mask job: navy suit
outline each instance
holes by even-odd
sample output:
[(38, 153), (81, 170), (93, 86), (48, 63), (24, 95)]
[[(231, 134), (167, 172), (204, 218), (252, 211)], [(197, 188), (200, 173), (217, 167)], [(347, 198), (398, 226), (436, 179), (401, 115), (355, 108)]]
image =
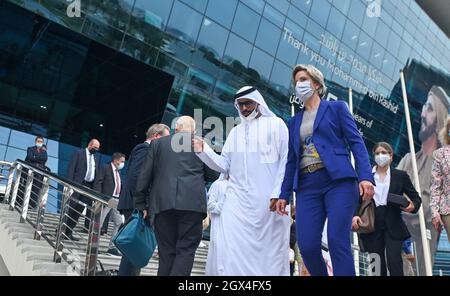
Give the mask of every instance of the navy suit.
[[(333, 266), (334, 275), (355, 275), (350, 239), (351, 223), (354, 210), (358, 202), (358, 190), (357, 181), (367, 180), (374, 183), (367, 150), (353, 118), (346, 104), (341, 101), (321, 101), (317, 113), (313, 127), (312, 140), (325, 168), (309, 174), (300, 174), (300, 163), (303, 150), (301, 146), (300, 131), (304, 110), (301, 111), (289, 121), (289, 148), (285, 174), (281, 190), (280, 198), (290, 202), (293, 190), (297, 195), (297, 237), (301, 253), (308, 271), (313, 275), (327, 275), (327, 269), (321, 254), (321, 241), (324, 222), (328, 217), (328, 243)], [(348, 147), (353, 153), (356, 164), (356, 171), (352, 167)]]
[(137, 180), (143, 163), (147, 155), (149, 150), (150, 144), (146, 142), (138, 144), (134, 147), (130, 155), (128, 162), (126, 174), (126, 179), (123, 186), (119, 199), (118, 210), (124, 212), (123, 210), (134, 210), (133, 193), (135, 189)]
[(46, 148), (42, 147), (43, 148), (38, 148), (37, 146), (27, 147), (27, 155), (25, 159), (25, 161), (29, 163), (42, 169), (45, 169), (46, 163), (48, 159), (47, 151)]
[[(148, 154), (150, 145), (147, 141), (139, 144), (134, 147), (131, 153), (129, 158), (128, 163), (126, 174), (126, 179), (122, 185), (122, 189), (119, 197), (119, 201), (117, 209), (125, 216), (125, 220), (128, 220), (131, 216), (134, 206), (133, 197), (133, 193), (136, 187), (136, 183), (140, 173), (141, 168)], [(123, 256), (120, 264), (118, 276), (136, 276), (140, 274), (140, 269), (135, 267)]]
[[(85, 179), (87, 171), (87, 161), (86, 150), (87, 149), (83, 148), (74, 153), (69, 163), (68, 169), (67, 178), (81, 185), (83, 185), (92, 189), (93, 187), (94, 181), (90, 182), (86, 182)], [(92, 205), (92, 200), (88, 198), (77, 193), (73, 193), (72, 197), (69, 204), (70, 207), (68, 211), (68, 216), (71, 217), (67, 219), (67, 227), (65, 232), (67, 236), (70, 236), (74, 227), (75, 227), (80, 215), (84, 208), (84, 207), (77, 202), (78, 200), (86, 204), (87, 204), (88, 208), (86, 212), (86, 217), (90, 217), (91, 213), (88, 207)], [(99, 167), (99, 160), (98, 156), (94, 155), (95, 164), (94, 179)], [(88, 219), (85, 219), (84, 227), (86, 231), (90, 229), (90, 223)]]
[[(67, 178), (82, 185), (86, 182), (84, 181), (87, 171), (87, 163), (86, 150), (87, 149), (83, 148), (74, 153), (69, 163), (68, 169)], [(94, 155), (95, 163), (95, 172), (99, 167), (99, 159), (97, 155)]]
[[(114, 194), (115, 186), (115, 178), (111, 163), (106, 163), (108, 164), (103, 164), (99, 169), (94, 181), (93, 188), (95, 190), (106, 195), (112, 196)], [(119, 178), (121, 178), (120, 175), (119, 173)]]

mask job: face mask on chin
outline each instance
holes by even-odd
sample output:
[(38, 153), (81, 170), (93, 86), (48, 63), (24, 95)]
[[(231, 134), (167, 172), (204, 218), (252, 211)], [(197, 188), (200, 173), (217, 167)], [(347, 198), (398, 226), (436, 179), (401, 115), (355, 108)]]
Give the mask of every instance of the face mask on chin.
[(258, 107), (256, 107), (253, 111), (252, 113), (251, 113), (246, 117), (241, 114), (243, 113), (240, 113), (240, 117), (243, 121), (248, 122), (252, 121), (253, 120), (257, 117), (258, 113)]
[(36, 147), (38, 148), (42, 148), (43, 147), (43, 143), (36, 143)]
[(295, 91), (296, 89), (296, 95), (298, 99), (304, 103), (310, 99), (313, 95), (315, 91), (315, 90), (312, 89), (310, 80), (307, 80), (303, 81), (298, 81), (296, 84)]
[(389, 165), (390, 159), (390, 155), (388, 154), (379, 154), (375, 156), (375, 161), (379, 167), (385, 167), (388, 163)]
[(88, 150), (90, 151), (89, 152), (93, 155), (95, 155), (96, 154), (98, 150), (97, 149), (92, 148)]
[(119, 170), (123, 169), (124, 165), (124, 163), (120, 163), (117, 167), (118, 171)]

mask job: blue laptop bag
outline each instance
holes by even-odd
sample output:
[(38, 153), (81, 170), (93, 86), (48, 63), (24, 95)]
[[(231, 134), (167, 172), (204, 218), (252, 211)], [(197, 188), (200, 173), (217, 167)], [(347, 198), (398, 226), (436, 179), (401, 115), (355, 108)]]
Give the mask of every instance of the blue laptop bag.
[(157, 245), (156, 238), (153, 229), (147, 220), (144, 220), (142, 214), (135, 210), (130, 218), (113, 239), (113, 243), (126, 258), (137, 268), (142, 268), (147, 265)]

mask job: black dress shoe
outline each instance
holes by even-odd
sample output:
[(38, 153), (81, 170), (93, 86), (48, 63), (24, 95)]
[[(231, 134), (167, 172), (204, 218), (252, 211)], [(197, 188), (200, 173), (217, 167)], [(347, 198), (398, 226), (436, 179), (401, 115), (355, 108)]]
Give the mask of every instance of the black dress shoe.
[(116, 249), (108, 249), (107, 253), (115, 256), (122, 256), (120, 252)]
[(69, 235), (63, 235), (63, 240), (79, 241), (81, 239), (76, 238), (71, 234)]

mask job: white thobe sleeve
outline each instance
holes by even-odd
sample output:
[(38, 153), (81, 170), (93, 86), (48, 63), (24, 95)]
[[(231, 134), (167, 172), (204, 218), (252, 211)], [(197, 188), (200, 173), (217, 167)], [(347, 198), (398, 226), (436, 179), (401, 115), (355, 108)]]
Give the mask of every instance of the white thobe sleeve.
[(217, 206), (218, 202), (218, 196), (217, 183), (215, 183), (219, 181), (215, 181), (211, 186), (208, 192), (208, 196), (207, 209), (210, 213), (216, 213)]
[(279, 158), (279, 164), (278, 171), (275, 177), (275, 182), (273, 190), (271, 196), (273, 198), (279, 198), (281, 191), (281, 186), (284, 178), (286, 163), (287, 163), (288, 147), (289, 133), (286, 125), (279, 117), (279, 126), (277, 130), (276, 128), (277, 133), (275, 134), (277, 139), (276, 143), (278, 144), (276, 148), (278, 152)]
[(214, 150), (204, 141), (204, 147), (203, 152), (196, 154), (207, 166), (216, 171), (225, 174), (229, 174), (230, 162), (230, 156), (228, 148), (229, 146), (229, 140), (228, 138), (223, 147), (222, 151), (220, 155), (214, 152)]

